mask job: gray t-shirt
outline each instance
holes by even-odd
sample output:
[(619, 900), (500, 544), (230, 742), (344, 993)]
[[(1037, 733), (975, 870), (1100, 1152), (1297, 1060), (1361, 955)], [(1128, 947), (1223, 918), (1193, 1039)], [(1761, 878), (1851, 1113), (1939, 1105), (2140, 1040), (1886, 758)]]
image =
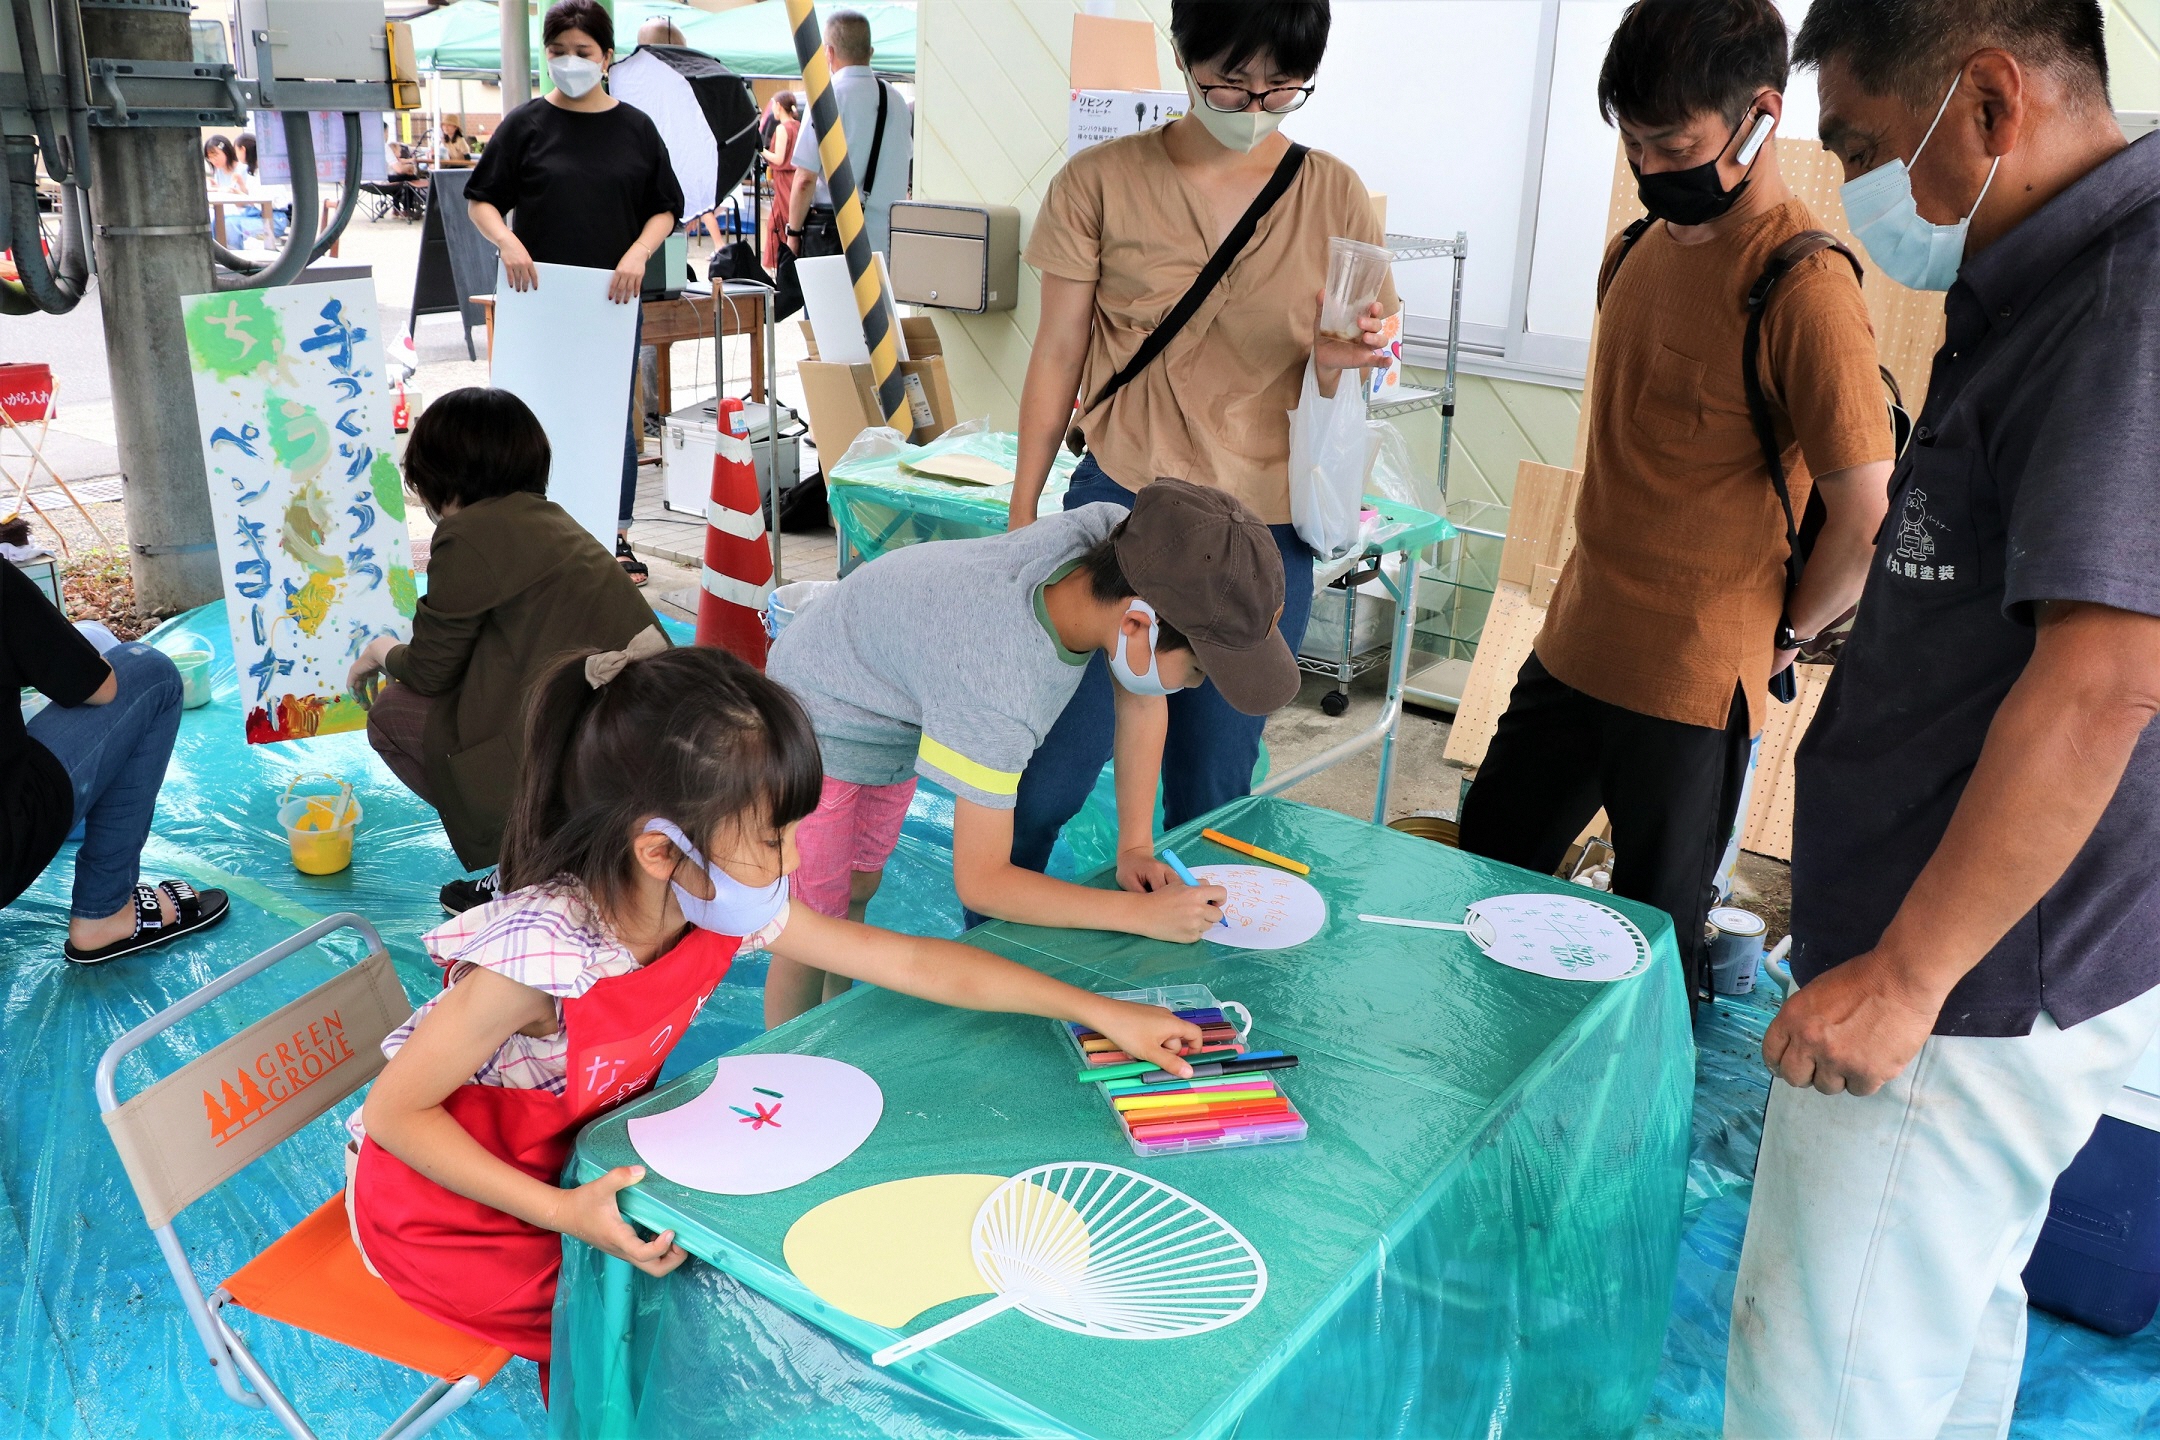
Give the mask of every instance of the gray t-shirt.
[(1014, 809), (1021, 773), (1081, 682), (1089, 656), (1065, 650), (1050, 626), (1039, 592), (1112, 532), (1129, 512), (1116, 504), (1098, 503), (1043, 517), (1023, 530), (979, 539), (933, 542), (898, 549), (859, 569), (808, 606), (784, 631), (769, 655), (767, 673), (803, 700), (816, 730), (827, 776), (855, 784), (895, 785), (915, 773), (987, 808)]

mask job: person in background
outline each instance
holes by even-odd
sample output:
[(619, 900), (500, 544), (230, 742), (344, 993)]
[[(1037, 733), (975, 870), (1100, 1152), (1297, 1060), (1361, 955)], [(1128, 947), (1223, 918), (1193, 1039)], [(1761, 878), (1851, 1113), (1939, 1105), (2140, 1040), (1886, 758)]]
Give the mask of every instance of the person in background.
[(251, 131), (242, 131), (235, 137), (234, 142), (246, 175), (252, 180), (260, 177), (259, 146), (257, 138)]
[(1856, 233), (1890, 279), (1946, 294), (1947, 335), (1872, 558), (1856, 625), (1798, 755), (1794, 829), (1792, 993), (1769, 1028), (1762, 1053), (1775, 1072), (1733, 1301), (1726, 1436), (2002, 1437), (2010, 1432), (2028, 1324), (2023, 1275), (2058, 1179), (2160, 1026), (2160, 521), (2152, 461), (2160, 438), (2160, 142), (2127, 143), (2111, 109), (2100, 0), (1813, 0), (1795, 45), (1798, 61), (1818, 68), (1822, 143), (1844, 163), (1844, 204)]
[(467, 168), (473, 163), (470, 145), (460, 123), (456, 117), (444, 117), (441, 127), (438, 164), (445, 168)]
[(420, 168), (412, 148), (400, 143), (392, 133), (386, 136), (384, 147), (389, 175), (393, 178), (413, 179), (419, 176)]
[(223, 135), (213, 135), (204, 142), (203, 151), (208, 170), (209, 191), (213, 195), (244, 195), (250, 193), (250, 169), (244, 164), (234, 143)]
[[(414, 616), (411, 643), (380, 636), (365, 647), (352, 665), (347, 688), (363, 696), (380, 674), (390, 681), (371, 701), (368, 741), (402, 783), (436, 809), (458, 857), (469, 871), (494, 866), (521, 765), (521, 707), (540, 670), (558, 653), (583, 648), (620, 649), (653, 625), (653, 615), (623, 571), (578, 522), (545, 496), (552, 452), (544, 429), (523, 402), (507, 391), (474, 387), (451, 391), (430, 403), (413, 425), (404, 460), (407, 483), (436, 523), (428, 569), (429, 584)], [(493, 872), (475, 880), (452, 881), (440, 891), (443, 908), (454, 915), (496, 896)]]
[[(830, 13), (825, 26), (825, 49), (832, 76), (832, 94), (838, 108), (873, 252), (889, 250), (890, 204), (907, 198), (912, 176), (913, 110), (904, 97), (870, 68), (875, 47), (869, 22), (860, 12), (841, 8)], [(795, 169), (792, 198), (787, 202), (786, 242), (796, 254), (838, 253), (837, 246), (804, 245), (809, 232), (827, 233), (832, 225), (830, 190), (825, 182), (817, 133), (806, 112), (801, 119), (791, 161)]]
[[(542, 31), (553, 89), (504, 116), (469, 180), (466, 192), (472, 221), (499, 252), (511, 288), (522, 292), (539, 286), (538, 263), (612, 271), (607, 297), (616, 304), (639, 305), (647, 263), (678, 224), (685, 203), (664, 142), (649, 116), (607, 94), (603, 83), (614, 56), (613, 20), (597, 0), (556, 0), (543, 17)], [(626, 415), (616, 554), (625, 572), (641, 586), (649, 575), (628, 544), (644, 425), (633, 401)], [(635, 396), (639, 343), (634, 338), (628, 358)]]
[(0, 560), (0, 693), (10, 697), (32, 688), (51, 701), (25, 724), (19, 705), (0, 706), (0, 908), (9, 905), (47, 868), (78, 821), (84, 834), (76, 856), (65, 960), (86, 965), (117, 959), (217, 925), (230, 913), (223, 890), (197, 891), (182, 879), (139, 884), (140, 859), (179, 726), (183, 685), (172, 660), (148, 644), (113, 644), (103, 652), (64, 618), (42, 591), (13, 564)]
[[(1382, 314), (1397, 306), (1391, 279), (1357, 340), (1319, 336), (1317, 324), (1332, 235), (1379, 245), (1385, 238), (1365, 186), (1348, 166), (1324, 152), (1305, 152), (1292, 180), (1196, 319), (1122, 389), (1097, 398), (1180, 299), (1292, 150), (1277, 126), (1308, 97), (1329, 36), (1330, 6), (1305, 0), (1175, 0), (1170, 27), (1192, 110), (1156, 131), (1110, 141), (1071, 158), (1052, 182), (1027, 248), (1028, 263), (1042, 273), (1042, 306), (1021, 404), (1012, 528), (1031, 526), (1054, 458), (1076, 420), (1087, 447), (1062, 503), (1067, 510), (1105, 501), (1126, 507), (1158, 476), (1178, 477), (1235, 495), (1270, 526), (1285, 580), (1279, 630), (1294, 655), (1310, 616), (1314, 554), (1290, 525), (1290, 412), (1298, 410), (1309, 365), (1325, 398), (1384, 357), (1374, 346)], [(1113, 685), (1099, 657), (1019, 782), (1011, 862), (1028, 871), (1044, 870), (1060, 828), (1081, 809), (1113, 747)], [(1233, 707), (1213, 684), (1171, 698), (1162, 773), (1165, 824), (1173, 828), (1249, 792), (1265, 718)], [(1145, 818), (1121, 840), (1120, 874), (1152, 860), (1152, 834)]]
[(1602, 113), (1617, 125), (1651, 223), (1630, 250), (1623, 236), (1608, 247), (1601, 277), (1602, 338), (1587, 389), (1587, 452), (1576, 516), (1577, 542), (1461, 814), (1463, 849), (1549, 875), (1601, 806), (1611, 820), (1615, 892), (1670, 914), (1692, 997), (1711, 998), (1705, 922), (1773, 676), (1857, 602), (1885, 505), (1894, 442), (1871, 322), (1854, 268), (1834, 250), (1802, 259), (1769, 296), (1758, 364), (1797, 521), (1818, 491), (1827, 516), (1799, 588), (1788, 593), (1786, 521), (1749, 409), (1741, 366), (1750, 292), (1776, 251), (1816, 222), (1780, 176), (1775, 138), (1788, 72), (1787, 29), (1774, 0), (1641, 0), (1625, 13), (1610, 43), (1597, 89)]
[(638, 46), (656, 45), (687, 47), (688, 41), (679, 27), (666, 17), (655, 17), (644, 22), (639, 29), (637, 40)]
[(788, 210), (792, 203), (796, 181), (793, 157), (802, 121), (801, 99), (793, 91), (781, 91), (770, 100), (761, 123), (762, 152), (773, 200), (765, 215), (765, 227), (762, 239), (761, 261), (769, 273), (778, 266), (782, 235), (789, 225)]
[(571, 652), (538, 681), (530, 708), (527, 767), (503, 857), (509, 893), (424, 937), (444, 986), (382, 1043), (389, 1060), (349, 1124), (346, 1197), (355, 1241), (371, 1271), (422, 1314), (546, 1365), (565, 1234), (654, 1275), (667, 1275), (687, 1258), (671, 1230), (646, 1238), (620, 1214), (618, 1193), (647, 1178), (644, 1166), (620, 1166), (578, 1186), (560, 1183), (579, 1127), (645, 1092), (735, 959), (761, 950), (939, 1004), (1078, 1022), (1182, 1077), (1202, 1031), (1165, 1010), (1089, 993), (1002, 957), (949, 941), (911, 937), (830, 918), (791, 900), (797, 830), (820, 796), (819, 747), (801, 706), (778, 685), (720, 649), (686, 647), (641, 657), (634, 652)]

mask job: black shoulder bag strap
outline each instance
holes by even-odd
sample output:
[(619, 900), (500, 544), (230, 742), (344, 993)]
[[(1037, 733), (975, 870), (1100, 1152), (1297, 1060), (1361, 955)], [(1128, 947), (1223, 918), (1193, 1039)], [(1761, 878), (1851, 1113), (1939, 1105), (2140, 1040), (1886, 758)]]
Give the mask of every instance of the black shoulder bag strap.
[[(1165, 349), (1204, 304), (1256, 232), (1257, 226), (1293, 183), (1310, 149), (1293, 142), (1266, 184), (1161, 323), (1152, 330), (1129, 361), (1099, 389), (1083, 413), (1092, 413), (1150, 365)], [(1068, 438), (1069, 447), (1074, 446), (1077, 429)]]
[(1654, 222), (1654, 217), (1645, 216), (1632, 223), (1622, 232), (1619, 247), (1601, 273), (1597, 290), (1597, 303), (1600, 308), (1607, 292), (1616, 277), (1620, 267), (1634, 247)]
[(862, 200), (866, 212), (874, 185), (886, 130), (889, 94), (886, 82), (878, 79), (878, 107), (873, 142), (860, 188)]
[[(1760, 374), (1761, 333), (1769, 299), (1779, 281), (1801, 262), (1825, 250), (1835, 250), (1852, 266), (1857, 281), (1865, 278), (1860, 262), (1845, 245), (1829, 232), (1813, 230), (1798, 234), (1777, 247), (1747, 297), (1748, 317), (1743, 346), (1743, 381), (1750, 415), (1767, 470), (1783, 512), (1788, 550), (1786, 561), (1788, 597), (1799, 588), (1805, 565), (1799, 522), (1792, 502), (1773, 419)], [(1782, 702), (1791, 703), (1797, 688), (1790, 668), (1772, 680), (1772, 694)]]

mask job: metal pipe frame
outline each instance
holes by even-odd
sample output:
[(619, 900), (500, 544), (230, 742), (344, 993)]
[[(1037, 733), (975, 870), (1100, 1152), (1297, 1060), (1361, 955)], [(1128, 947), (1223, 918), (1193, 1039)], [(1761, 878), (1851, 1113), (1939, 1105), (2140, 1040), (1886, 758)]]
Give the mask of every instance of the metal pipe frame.
[(1392, 775), (1394, 751), (1401, 715), (1421, 560), (1416, 553), (1404, 552), (1401, 584), (1389, 580), (1382, 570), (1382, 584), (1396, 601), (1397, 609), (1386, 696), (1381, 712), (1367, 729), (1281, 773), (1271, 774), (1255, 793), (1264, 796), (1277, 795), (1322, 772), (1348, 760), (1377, 743), (1382, 747), (1374, 810), (1374, 824), (1385, 824)]

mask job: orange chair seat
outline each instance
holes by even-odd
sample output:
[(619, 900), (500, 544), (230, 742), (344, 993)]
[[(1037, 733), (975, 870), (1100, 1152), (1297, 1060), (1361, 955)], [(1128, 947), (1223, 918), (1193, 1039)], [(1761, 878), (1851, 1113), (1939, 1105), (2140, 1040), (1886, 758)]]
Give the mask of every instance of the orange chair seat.
[(382, 1280), (368, 1272), (351, 1238), (342, 1189), (293, 1229), (256, 1256), (225, 1282), (225, 1290), (247, 1310), (447, 1381), (474, 1375), (485, 1385), (511, 1357), (507, 1351), (423, 1315), (394, 1294)]

